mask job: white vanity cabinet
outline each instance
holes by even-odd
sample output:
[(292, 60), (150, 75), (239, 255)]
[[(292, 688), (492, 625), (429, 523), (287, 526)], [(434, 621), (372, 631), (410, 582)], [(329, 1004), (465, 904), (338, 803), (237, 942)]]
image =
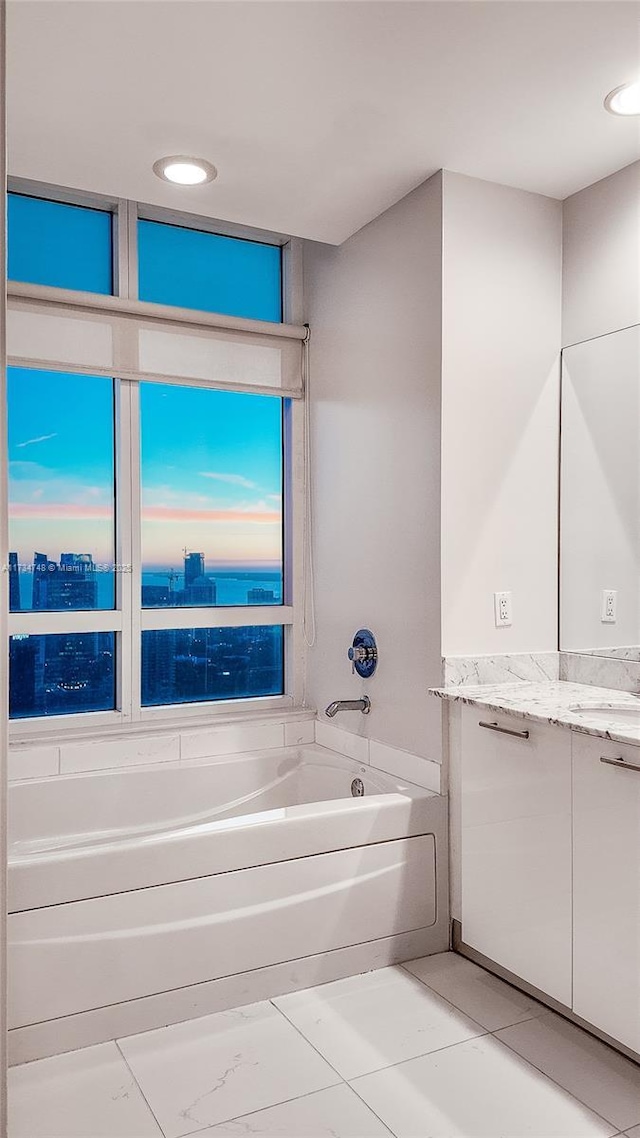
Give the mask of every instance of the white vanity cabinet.
[(462, 938), (465, 943), (567, 1006), (571, 1006), (572, 931), (571, 926), (571, 732), (508, 715), (486, 712), (472, 705), (462, 708), (461, 765), (461, 900)]
[[(632, 770), (632, 766), (640, 767), (640, 747), (617, 744), (600, 738), (574, 733), (573, 738), (573, 862), (574, 898), (573, 1011), (635, 1052), (640, 1052), (640, 770)], [(628, 770), (613, 764), (621, 758), (629, 764)]]

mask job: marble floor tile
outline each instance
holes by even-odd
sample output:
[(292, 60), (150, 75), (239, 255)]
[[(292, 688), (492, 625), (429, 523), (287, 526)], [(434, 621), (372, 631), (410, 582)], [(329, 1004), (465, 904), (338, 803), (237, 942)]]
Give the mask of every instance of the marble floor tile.
[(640, 1126), (638, 1126), (631, 1129), (625, 1132), (625, 1138), (640, 1138)]
[(414, 1059), (375, 1074), (365, 1075), (353, 1081), (354, 1088), (398, 1138), (557, 1138), (612, 1138), (617, 1128), (604, 1121), (494, 1038), (485, 1036)]
[(119, 1045), (156, 1116), (167, 1138), (176, 1138), (338, 1083), (340, 1079), (331, 1068), (270, 1003), (262, 1002), (241, 1008), (223, 1012), (121, 1040)]
[(130, 1071), (114, 1043), (105, 1043), (96, 1046), (14, 1067), (9, 1070), (9, 1138), (162, 1138), (161, 1132)]
[(596, 1112), (623, 1130), (640, 1123), (640, 1067), (581, 1029), (554, 1013), (548, 1012), (541, 1017), (508, 1028), (497, 1033), (497, 1037), (583, 1102)]
[(491, 1032), (543, 1013), (544, 1006), (460, 955), (452, 952), (447, 952), (404, 963), (403, 967), (455, 1006)]
[(390, 1132), (353, 1091), (345, 1083), (263, 1110), (200, 1132), (197, 1138), (240, 1138), (245, 1135), (260, 1136), (267, 1138), (393, 1138)]
[(482, 1034), (484, 1029), (449, 1004), (401, 968), (390, 967), (277, 998), (273, 1001), (342, 1076), (349, 1079)]

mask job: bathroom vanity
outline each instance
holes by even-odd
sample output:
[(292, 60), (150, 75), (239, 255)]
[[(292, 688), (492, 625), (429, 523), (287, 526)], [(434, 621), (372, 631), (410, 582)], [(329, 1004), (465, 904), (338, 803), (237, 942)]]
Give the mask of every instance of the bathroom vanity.
[[(562, 357), (559, 560), (559, 651), (449, 657), (445, 662), (445, 686), (437, 693), (447, 701), (452, 901), (455, 946), (531, 990), (550, 1005), (583, 1023), (640, 1062), (640, 697), (640, 329), (638, 323), (564, 347)], [(506, 649), (523, 635), (514, 620), (513, 638), (509, 625), (499, 631)]]
[(561, 1010), (576, 1017), (635, 1058), (640, 1057), (640, 701), (633, 694), (568, 682), (450, 686), (437, 693), (449, 702), (452, 791), (452, 876), (457, 883), (454, 912), (460, 923), (461, 951), (472, 951)]

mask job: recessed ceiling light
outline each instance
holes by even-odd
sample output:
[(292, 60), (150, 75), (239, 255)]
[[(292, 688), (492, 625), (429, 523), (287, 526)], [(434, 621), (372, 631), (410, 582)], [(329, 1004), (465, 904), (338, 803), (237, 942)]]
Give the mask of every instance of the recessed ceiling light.
[(217, 168), (204, 159), (188, 157), (181, 155), (175, 155), (162, 158), (156, 161), (153, 166), (154, 173), (163, 180), (176, 184), (186, 186), (197, 185), (213, 181), (217, 176)]
[(605, 107), (610, 113), (621, 116), (640, 115), (640, 82), (635, 82), (622, 85), (616, 88), (608, 94), (604, 102)]

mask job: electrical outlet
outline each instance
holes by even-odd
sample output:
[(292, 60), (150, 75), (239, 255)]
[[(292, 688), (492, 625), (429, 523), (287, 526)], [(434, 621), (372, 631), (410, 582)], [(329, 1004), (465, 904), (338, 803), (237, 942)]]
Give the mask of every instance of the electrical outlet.
[(617, 590), (609, 589), (604, 589), (602, 593), (601, 622), (606, 623), (615, 623), (617, 619)]
[(495, 621), (496, 627), (504, 627), (512, 625), (512, 595), (510, 591), (494, 592), (494, 603)]

